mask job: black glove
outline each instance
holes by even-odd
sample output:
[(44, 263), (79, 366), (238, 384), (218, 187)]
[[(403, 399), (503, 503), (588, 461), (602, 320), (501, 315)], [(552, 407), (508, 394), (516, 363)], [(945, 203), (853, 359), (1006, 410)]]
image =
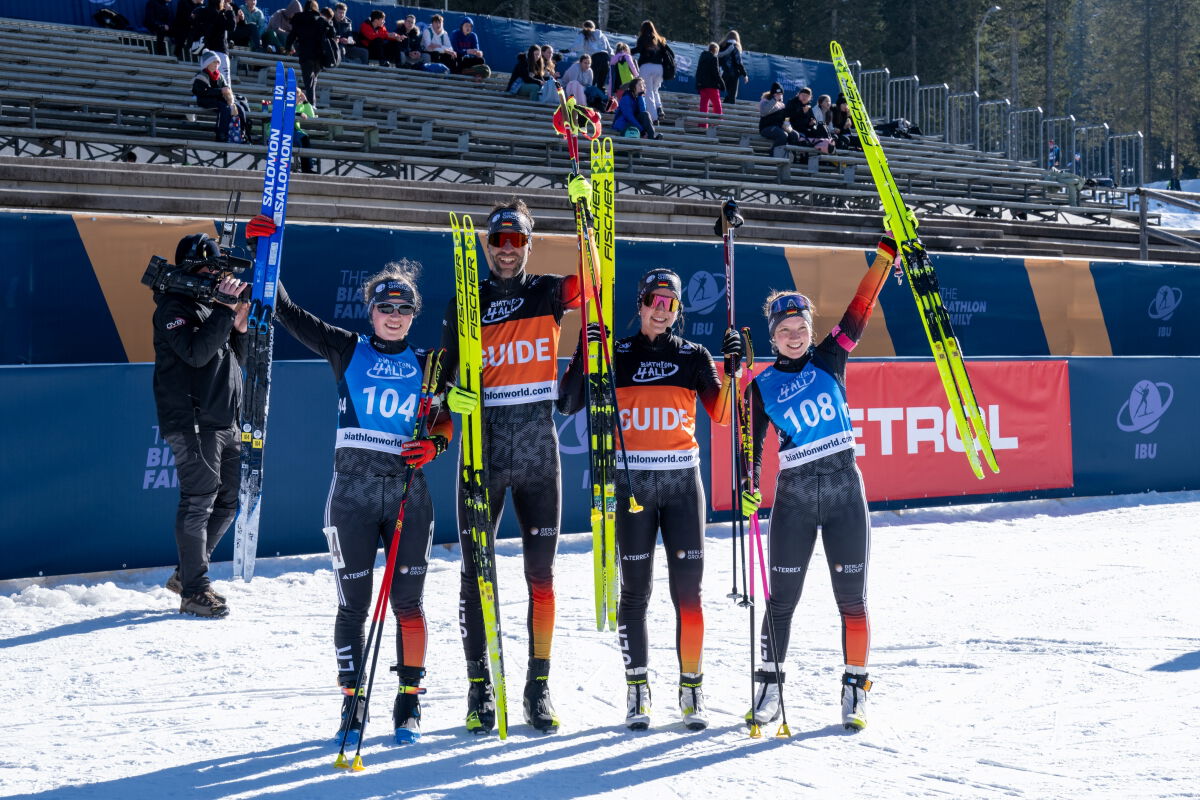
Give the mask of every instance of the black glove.
[[(611, 333), (607, 326), (599, 322), (592, 322), (587, 324), (586, 331), (587, 342), (590, 344), (594, 343), (599, 344), (606, 340), (611, 340)], [(604, 333), (603, 340), (601, 336), (601, 328), (602, 324)]]
[(741, 361), (744, 351), (741, 335), (737, 329), (730, 327), (726, 332), (723, 339), (721, 351), (725, 359), (725, 370), (727, 375), (732, 375)]

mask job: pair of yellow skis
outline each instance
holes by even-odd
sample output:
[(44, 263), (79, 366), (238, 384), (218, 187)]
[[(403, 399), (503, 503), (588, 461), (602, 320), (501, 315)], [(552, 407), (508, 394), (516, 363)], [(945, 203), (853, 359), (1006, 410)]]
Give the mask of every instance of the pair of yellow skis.
[(884, 211), (884, 231), (890, 231), (897, 244), (902, 268), (913, 294), (966, 456), (976, 477), (984, 478), (979, 451), (994, 474), (999, 472), (989, 435), (973, 391), (958, 341), (940, 295), (937, 277), (928, 254), (917, 233), (918, 221), (901, 196), (842, 49), (837, 42), (830, 42), (831, 56)]

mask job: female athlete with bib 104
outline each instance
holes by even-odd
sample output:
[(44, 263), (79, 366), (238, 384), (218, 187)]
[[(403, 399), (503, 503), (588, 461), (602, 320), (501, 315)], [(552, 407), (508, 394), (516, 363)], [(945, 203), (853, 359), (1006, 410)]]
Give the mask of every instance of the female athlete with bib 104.
[[(753, 487), (759, 486), (763, 443), (770, 423), (780, 436), (779, 470), (769, 532), (770, 604), (761, 632), (762, 667), (755, 675), (754, 707), (746, 714), (747, 723), (766, 724), (780, 715), (780, 690), (792, 619), (820, 528), (836, 601), (842, 620), (842, 648), (845, 667), (842, 679), (842, 721), (847, 730), (864, 728), (867, 693), (871, 686), (866, 670), (870, 635), (866, 596), (870, 538), (870, 525), (862, 476), (856, 465), (854, 435), (846, 400), (845, 374), (848, 355), (857, 344), (895, 258), (895, 243), (886, 237), (878, 244), (877, 255), (840, 322), (814, 347), (813, 304), (799, 291), (773, 292), (763, 308), (777, 361), (755, 377), (747, 392), (753, 419)], [(741, 493), (743, 514), (756, 514), (762, 494), (748, 486)]]

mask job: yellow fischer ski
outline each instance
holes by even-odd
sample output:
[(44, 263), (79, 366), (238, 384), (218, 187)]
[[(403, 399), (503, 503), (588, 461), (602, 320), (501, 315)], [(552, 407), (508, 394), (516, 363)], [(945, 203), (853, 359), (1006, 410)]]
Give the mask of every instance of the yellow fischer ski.
[(471, 537), (496, 704), (496, 722), (499, 738), (507, 738), (506, 685), (503, 662), (500, 609), (498, 600), (496, 566), (482, 439), (482, 359), (480, 297), (477, 260), (477, 239), (471, 218), (450, 213), (450, 221), (453, 234), (459, 355), (458, 362), (458, 386), (480, 397), (480, 403), (476, 410), (462, 418), (462, 477), (468, 528)]
[(913, 294), (966, 456), (976, 477), (982, 479), (984, 475), (977, 450), (981, 451), (992, 473), (999, 472), (989, 435), (975, 396), (949, 315), (942, 302), (937, 277), (931, 260), (917, 233), (918, 221), (903, 199), (892, 175), (885, 154), (872, 125), (841, 47), (837, 42), (830, 42), (831, 56), (884, 211), (884, 230), (889, 231), (897, 242), (902, 268)]

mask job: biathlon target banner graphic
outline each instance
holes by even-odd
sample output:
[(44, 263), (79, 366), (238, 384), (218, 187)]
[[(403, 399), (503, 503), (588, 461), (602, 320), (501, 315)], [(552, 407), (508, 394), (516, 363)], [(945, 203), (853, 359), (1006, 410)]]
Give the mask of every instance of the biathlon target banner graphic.
[[(1067, 361), (1013, 361), (968, 361), (968, 369), (1001, 471), (978, 480), (971, 472), (936, 369), (930, 361), (849, 362), (847, 371), (850, 417), (854, 428), (857, 462), (863, 474), (869, 502), (1071, 488), (1073, 484), (1069, 378)], [(730, 510), (729, 427), (712, 425), (711, 430), (712, 509)], [(767, 433), (761, 481), (765, 507), (773, 503), (777, 470), (778, 439), (773, 427)]]

